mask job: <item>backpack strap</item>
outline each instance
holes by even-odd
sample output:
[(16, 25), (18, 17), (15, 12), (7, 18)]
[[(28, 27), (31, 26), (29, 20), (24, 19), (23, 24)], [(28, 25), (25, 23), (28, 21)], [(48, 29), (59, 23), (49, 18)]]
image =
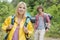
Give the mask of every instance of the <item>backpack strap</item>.
[(46, 15), (44, 13), (44, 25), (46, 28), (46, 21), (47, 23)]
[(47, 16), (48, 15), (44, 14), (44, 22), (45, 30), (48, 28), (46, 22), (47, 24)]
[[(14, 25), (14, 18), (16, 17), (12, 15), (12, 17), (11, 17), (11, 24)], [(3, 40), (7, 40), (9, 33), (6, 34), (4, 37), (4, 39)], [(8, 30), (6, 30), (8, 32)], [(10, 30), (9, 30), (10, 31)]]
[(25, 21), (24, 26), (27, 27), (27, 25), (30, 20), (31, 19), (27, 16)]
[[(30, 20), (30, 19), (27, 15), (24, 25), (24, 27), (27, 27), (27, 25)], [(29, 33), (25, 34), (26, 40), (29, 40), (28, 34)]]
[(12, 15), (11, 22), (12, 25), (14, 25), (15, 19), (14, 21), (15, 17), (16, 16)]
[[(27, 27), (27, 25), (30, 20), (31, 19), (27, 16), (25, 21), (24, 26)], [(14, 25), (15, 19), (14, 21), (15, 17), (16, 16), (12, 15), (11, 22), (12, 25)]]
[(34, 29), (37, 29), (38, 25), (39, 14), (38, 13), (35, 17), (36, 21), (35, 22)]

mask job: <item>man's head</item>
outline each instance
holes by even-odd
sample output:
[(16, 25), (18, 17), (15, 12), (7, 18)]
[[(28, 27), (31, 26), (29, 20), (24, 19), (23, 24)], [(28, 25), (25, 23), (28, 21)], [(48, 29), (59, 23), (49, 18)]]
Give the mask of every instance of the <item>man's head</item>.
[(41, 5), (37, 7), (37, 11), (40, 13), (44, 11), (43, 7)]

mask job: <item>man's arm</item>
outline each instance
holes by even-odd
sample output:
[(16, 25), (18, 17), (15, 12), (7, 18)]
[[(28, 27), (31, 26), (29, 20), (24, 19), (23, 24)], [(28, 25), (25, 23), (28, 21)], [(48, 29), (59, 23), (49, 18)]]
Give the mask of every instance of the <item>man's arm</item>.
[(47, 14), (47, 26), (49, 30), (51, 23), (50, 25), (50, 20), (48, 16)]

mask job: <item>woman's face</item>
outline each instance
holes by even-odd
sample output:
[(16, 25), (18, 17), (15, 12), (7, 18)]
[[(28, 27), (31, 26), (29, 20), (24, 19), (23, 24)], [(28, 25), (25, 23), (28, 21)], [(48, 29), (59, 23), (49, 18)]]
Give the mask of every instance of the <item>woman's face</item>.
[(22, 15), (25, 14), (26, 10), (26, 6), (24, 4), (20, 4), (22, 5), (19, 5), (18, 9), (16, 10), (18, 10), (18, 14)]

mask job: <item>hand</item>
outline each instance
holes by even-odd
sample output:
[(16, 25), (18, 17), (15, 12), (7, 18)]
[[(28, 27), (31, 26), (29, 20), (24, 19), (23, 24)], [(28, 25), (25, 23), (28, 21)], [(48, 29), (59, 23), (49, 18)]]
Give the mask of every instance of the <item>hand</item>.
[(46, 32), (50, 31), (48, 30), (50, 29), (46, 29)]
[(46, 23), (46, 25), (49, 29), (51, 25), (50, 23)]
[(9, 32), (11, 30), (13, 25), (9, 25), (6, 30), (6, 32)]
[(24, 27), (24, 32), (27, 33), (28, 33), (28, 31), (27, 27)]
[(10, 25), (6, 28), (8, 29), (12, 29), (12, 26), (14, 25)]

